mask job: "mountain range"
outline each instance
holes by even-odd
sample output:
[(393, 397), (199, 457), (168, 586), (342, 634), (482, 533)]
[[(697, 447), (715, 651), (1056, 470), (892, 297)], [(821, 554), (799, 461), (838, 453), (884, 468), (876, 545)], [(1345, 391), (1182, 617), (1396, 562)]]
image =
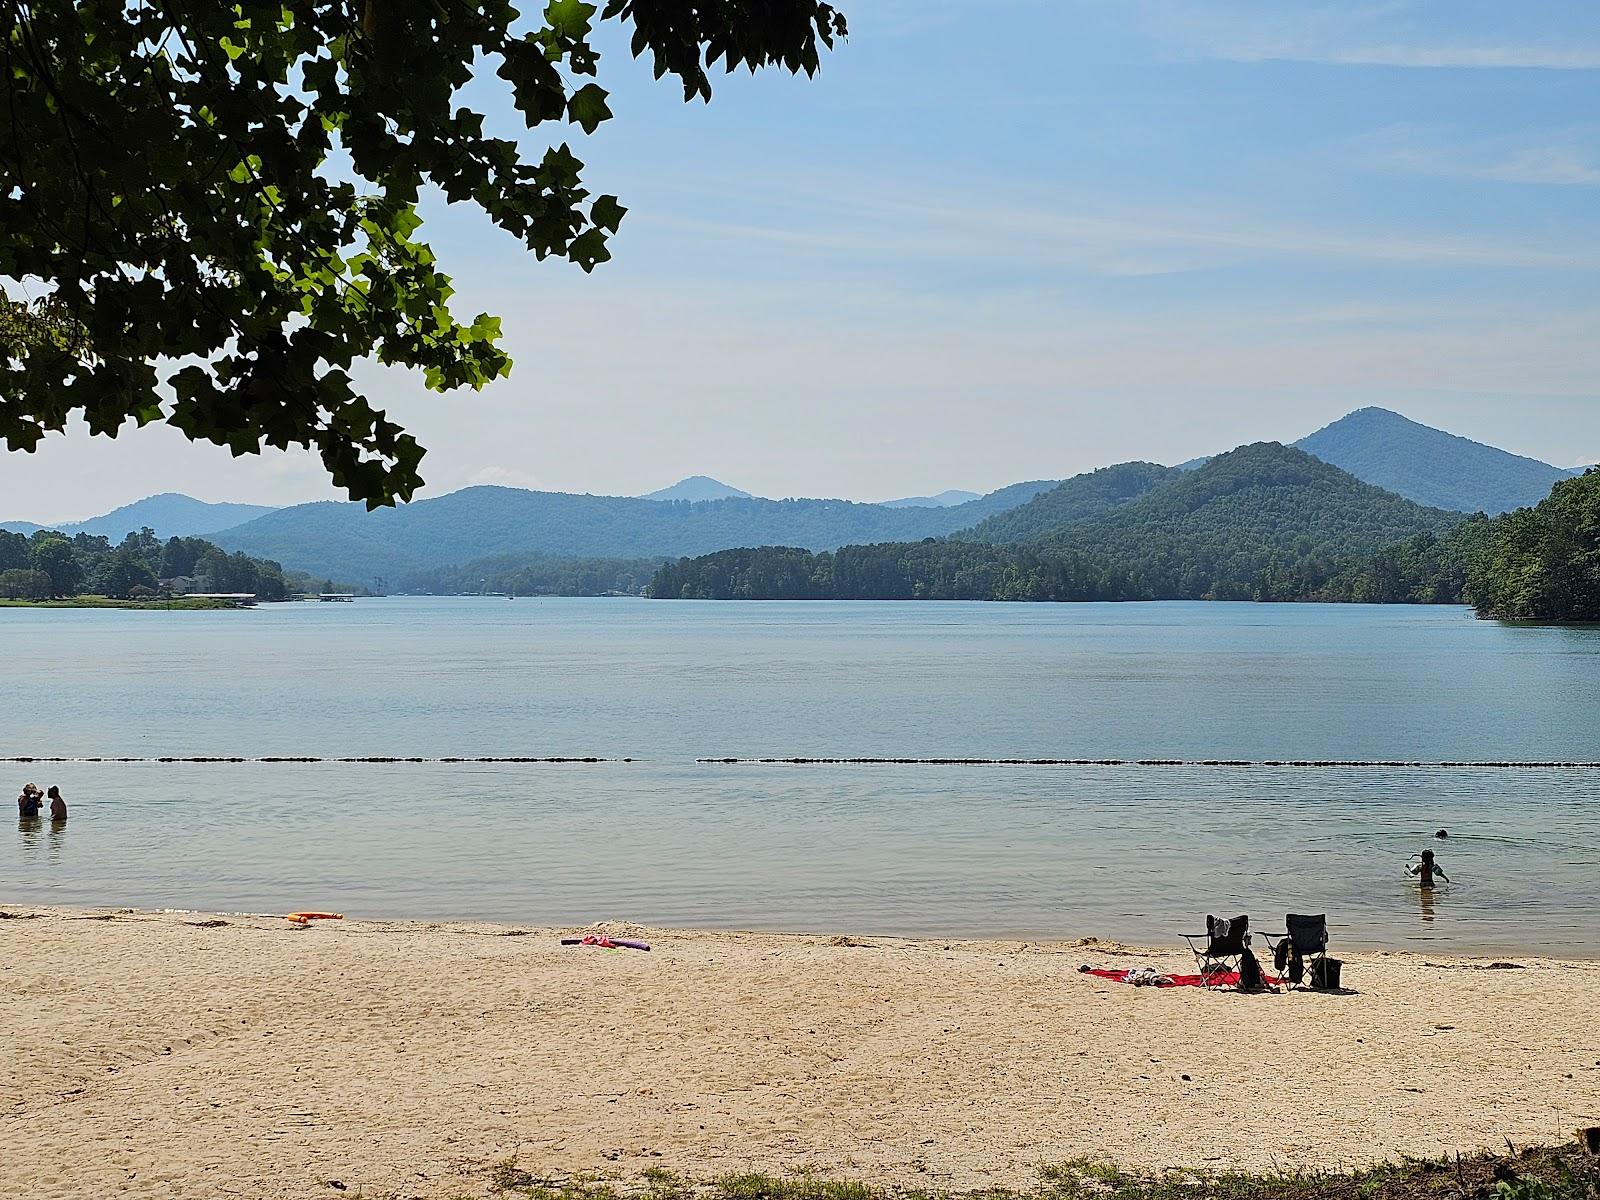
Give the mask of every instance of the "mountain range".
[[(693, 475), (680, 480), (675, 484), (641, 495), (640, 499), (665, 502), (681, 501), (694, 502), (724, 499), (753, 499), (759, 497), (710, 477), (702, 475)], [(981, 499), (981, 493), (951, 488), (935, 495), (913, 496), (877, 502), (880, 506), (890, 508), (922, 507), (927, 508), (950, 507)]]
[(100, 516), (77, 522), (44, 526), (30, 521), (0, 521), (0, 528), (30, 536), (46, 527), (72, 536), (83, 534), (105, 537), (119, 543), (127, 534), (147, 527), (155, 530), (164, 539), (172, 537), (200, 537), (240, 525), (277, 510), (269, 506), (232, 503), (208, 503), (179, 493), (161, 493), (120, 507)]
[(961, 538), (844, 547), (820, 554), (780, 546), (734, 549), (664, 564), (650, 581), (649, 594), (659, 598), (724, 599), (825, 599), (1104, 600), (1173, 599), (1289, 600), (1369, 598), (1399, 566), (1402, 546), (1418, 563), (1459, 529), (1486, 524), (1483, 518), (1421, 505), (1363, 481), (1296, 448), (1259, 442), (1227, 452), (1190, 471), (1139, 463), (1124, 464), (1075, 478), (1011, 512), (990, 518)]
[[(369, 513), (360, 505), (325, 501), (277, 510), (247, 505), (210, 504), (175, 494), (157, 495), (62, 530), (119, 538), (146, 525), (162, 536), (206, 536), (225, 548), (280, 561), (288, 568), (366, 582), (381, 577), (392, 587), (425, 586), (439, 571), (477, 562), (526, 556), (646, 560), (699, 555), (736, 546), (786, 545), (816, 552), (850, 544), (904, 542), (947, 537), (998, 544), (1030, 544), (1066, 527), (1115, 539), (1121, 527), (1108, 514), (1127, 507), (1125, 522), (1151, 522), (1158, 541), (1161, 532), (1154, 505), (1138, 507), (1148, 495), (1178, 503), (1182, 475), (1212, 460), (1201, 459), (1173, 468), (1151, 463), (1123, 463), (1059, 481), (1021, 482), (983, 496), (956, 491), (873, 504), (827, 499), (764, 500), (706, 476), (693, 476), (643, 497), (593, 496), (482, 486)], [(1360, 409), (1294, 444), (1310, 456), (1376, 488), (1431, 509), (1495, 512), (1536, 503), (1560, 479), (1576, 473), (1434, 429), (1382, 409)], [(0, 527), (30, 534), (40, 527), (31, 522), (0, 522)], [(1271, 504), (1283, 499), (1269, 489), (1247, 503)]]
[(271, 513), (213, 537), (219, 545), (314, 573), (366, 581), (381, 576), (397, 587), (418, 574), (483, 558), (519, 553), (624, 559), (690, 556), (741, 544), (785, 544), (820, 550), (858, 541), (916, 540), (947, 535), (1024, 502), (1055, 484), (1043, 481), (1013, 485), (966, 504), (940, 508), (897, 508), (827, 499), (768, 500), (754, 497), (666, 503), (639, 498), (578, 495), (482, 486), (371, 513), (360, 504), (329, 502), (297, 506)]

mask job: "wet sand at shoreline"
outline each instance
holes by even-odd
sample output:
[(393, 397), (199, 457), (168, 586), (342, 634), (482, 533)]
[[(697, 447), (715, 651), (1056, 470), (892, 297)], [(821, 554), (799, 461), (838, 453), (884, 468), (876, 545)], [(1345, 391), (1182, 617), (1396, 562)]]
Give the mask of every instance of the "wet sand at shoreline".
[(561, 931), (478, 925), (345, 920), (298, 929), (274, 918), (17, 908), (0, 925), (0, 1012), (9, 1045), (0, 1060), (0, 1183), (19, 1196), (328, 1197), (332, 1180), (368, 1196), (484, 1196), (493, 1164), (511, 1156), (534, 1173), (634, 1175), (653, 1165), (703, 1177), (730, 1170), (807, 1171), (938, 1188), (1029, 1185), (1040, 1165), (1085, 1155), (1131, 1165), (1356, 1167), (1379, 1158), (1564, 1140), (1576, 1126), (1600, 1123), (1600, 962), (1517, 957), (1524, 970), (1484, 970), (1488, 960), (1404, 953), (1345, 954), (1348, 994), (1233, 995), (1132, 987), (1079, 974), (1078, 965), (1193, 967), (1184, 954), (1095, 943), (993, 942), (607, 929), (653, 942), (651, 953), (559, 947)]

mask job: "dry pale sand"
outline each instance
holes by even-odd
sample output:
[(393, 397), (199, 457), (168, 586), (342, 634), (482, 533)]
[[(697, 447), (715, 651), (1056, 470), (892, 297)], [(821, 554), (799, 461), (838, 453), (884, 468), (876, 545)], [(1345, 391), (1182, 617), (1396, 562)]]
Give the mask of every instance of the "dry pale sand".
[(1242, 995), (1138, 989), (1077, 974), (1079, 963), (1184, 965), (1180, 954), (1122, 951), (1112, 946), (870, 939), (870, 945), (814, 936), (649, 932), (653, 953), (559, 948), (552, 930), (351, 921), (297, 930), (279, 920), (241, 917), (208, 929), (195, 914), (45, 912), (0, 923), (0, 1184), (14, 1196), (332, 1197), (331, 1179), (364, 1196), (483, 1196), (492, 1164), (511, 1155), (534, 1171), (633, 1174), (654, 1165), (702, 1176), (734, 1169), (819, 1171), (939, 1187), (1030, 1183), (1039, 1164), (1084, 1155), (1135, 1165), (1360, 1164), (1381, 1157), (1564, 1139), (1577, 1124), (1600, 1124), (1600, 963), (1521, 959), (1527, 970), (1485, 970), (1470, 960), (1385, 953), (1348, 956), (1347, 981), (1359, 994)]

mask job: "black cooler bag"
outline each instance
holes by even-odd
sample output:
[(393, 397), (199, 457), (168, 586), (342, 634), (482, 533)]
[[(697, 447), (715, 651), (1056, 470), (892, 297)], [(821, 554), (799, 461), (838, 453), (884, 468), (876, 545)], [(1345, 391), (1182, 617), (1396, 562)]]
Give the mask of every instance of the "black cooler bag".
[(1319, 990), (1336, 990), (1340, 988), (1342, 960), (1326, 957), (1311, 962), (1310, 987)]

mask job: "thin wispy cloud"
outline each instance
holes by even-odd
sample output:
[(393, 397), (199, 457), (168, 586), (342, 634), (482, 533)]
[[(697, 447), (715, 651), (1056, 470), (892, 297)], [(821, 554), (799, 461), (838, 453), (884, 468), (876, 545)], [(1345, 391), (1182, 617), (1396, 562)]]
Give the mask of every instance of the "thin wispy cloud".
[(1576, 70), (1600, 70), (1600, 48), (1581, 47), (1568, 49), (1554, 46), (1504, 45), (1482, 46), (1417, 46), (1389, 45), (1364, 47), (1330, 53), (1323, 61), (1336, 64), (1389, 66), (1420, 68)]
[(1591, 187), (1600, 185), (1600, 155), (1595, 148), (1600, 141), (1600, 131), (1588, 126), (1543, 135), (1523, 134), (1465, 140), (1444, 129), (1398, 125), (1351, 141), (1352, 158), (1361, 169), (1434, 178), (1567, 187)]
[(1229, 3), (1218, 0), (1145, 0), (1140, 9), (1147, 33), (1178, 55), (1244, 62), (1274, 61), (1422, 69), (1600, 70), (1600, 31), (1590, 28), (1532, 30), (1527, 8), (1502, 9), (1503, 27), (1484, 30), (1470, 36), (1441, 36), (1435, 24), (1440, 10), (1411, 3), (1285, 5), (1274, 3)]
[[(643, 216), (641, 221), (713, 241), (766, 243), (809, 256), (930, 264), (961, 262), (1070, 270), (1111, 277), (1175, 274), (1252, 263), (1295, 261), (1439, 268), (1474, 268), (1572, 272), (1600, 270), (1600, 242), (1574, 245), (1569, 238), (1546, 241), (1478, 236), (1453, 236), (1402, 227), (1381, 230), (1292, 225), (1265, 213), (1122, 208), (1120, 214), (1079, 198), (1008, 200), (992, 194), (981, 201), (923, 190), (898, 192), (861, 180), (785, 181), (774, 193), (783, 197), (767, 221)], [(720, 184), (713, 194), (747, 214), (762, 209), (763, 192), (748, 181)], [(1509, 179), (1517, 168), (1557, 173), (1560, 164), (1527, 157), (1500, 165)], [(1568, 181), (1577, 182), (1578, 163), (1563, 168)], [(1396, 166), (1405, 163), (1404, 151), (1390, 146)]]
[(1382, 44), (1341, 47), (1280, 42), (1257, 45), (1237, 44), (1224, 56), (1239, 61), (1295, 61), (1339, 65), (1434, 69), (1600, 70), (1600, 47), (1567, 47), (1522, 45), (1428, 45)]

